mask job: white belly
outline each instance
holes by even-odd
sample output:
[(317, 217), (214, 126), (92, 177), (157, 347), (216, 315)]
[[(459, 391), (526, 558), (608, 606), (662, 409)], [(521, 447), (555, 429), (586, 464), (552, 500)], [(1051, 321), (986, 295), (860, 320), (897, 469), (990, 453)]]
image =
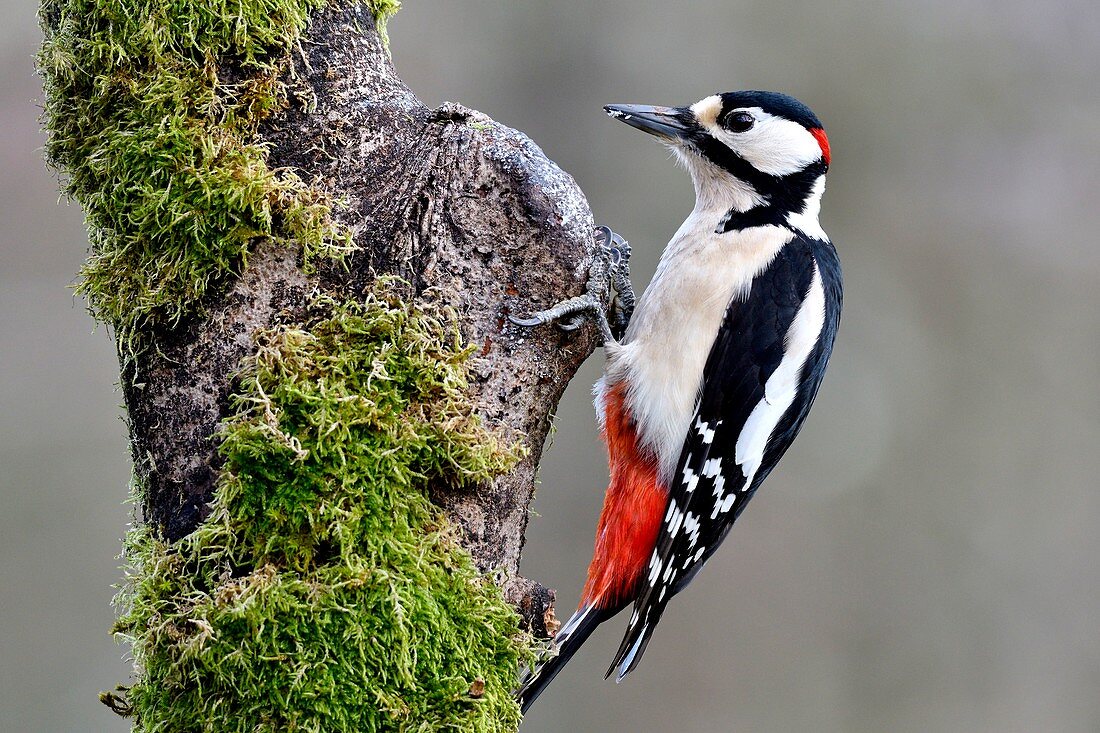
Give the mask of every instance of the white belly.
[(746, 296), (753, 278), (766, 267), (793, 235), (787, 228), (767, 226), (717, 235), (713, 233), (714, 218), (693, 213), (684, 223), (664, 251), (655, 276), (639, 300), (623, 342), (608, 349), (604, 376), (596, 387), (598, 412), (604, 389), (623, 380), (627, 385), (627, 403), (637, 423), (640, 441), (657, 458), (660, 474), (666, 484), (672, 477), (695, 405), (705, 364), (730, 300)]

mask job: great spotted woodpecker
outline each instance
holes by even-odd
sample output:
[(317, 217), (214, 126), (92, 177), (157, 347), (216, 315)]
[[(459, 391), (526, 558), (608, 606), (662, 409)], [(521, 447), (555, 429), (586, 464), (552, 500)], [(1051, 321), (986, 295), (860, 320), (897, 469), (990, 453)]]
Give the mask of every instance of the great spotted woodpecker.
[(618, 318), (631, 317), (620, 342), (605, 315), (606, 297), (589, 294), (517, 322), (527, 326), (568, 317), (564, 327), (574, 328), (585, 311), (595, 313), (605, 335), (606, 367), (595, 389), (597, 413), (609, 454), (610, 478), (580, 606), (554, 637), (558, 654), (534, 672), (518, 693), (524, 712), (599, 624), (634, 603), (626, 634), (608, 673), (620, 680), (636, 667), (669, 600), (687, 585), (723, 541), (738, 516), (793, 441), (814, 401), (831, 352), (840, 317), (842, 291), (839, 258), (817, 218), (830, 159), (829, 142), (818, 118), (798, 100), (773, 92), (744, 91), (712, 95), (686, 108), (609, 104), (607, 114), (664, 140), (690, 172), (696, 192), (696, 206), (664, 250), (655, 275), (631, 316), (620, 312), (634, 301), (619, 267), (624, 241), (604, 229), (602, 239), (612, 261), (597, 270), (598, 280), (608, 272), (619, 295)]

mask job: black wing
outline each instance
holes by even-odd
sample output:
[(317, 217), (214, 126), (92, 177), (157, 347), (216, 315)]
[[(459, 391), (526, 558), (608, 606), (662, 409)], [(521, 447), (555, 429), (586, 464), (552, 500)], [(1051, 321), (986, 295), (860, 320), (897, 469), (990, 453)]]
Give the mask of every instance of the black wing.
[[(669, 599), (686, 586), (725, 537), (737, 517), (795, 437), (815, 397), (828, 360), (839, 321), (841, 290), (839, 263), (831, 243), (798, 237), (783, 247), (771, 264), (755, 279), (745, 300), (736, 300), (728, 306), (723, 327), (713, 345), (704, 370), (702, 389), (671, 485), (669, 505), (626, 634), (608, 674), (619, 666), (619, 680), (635, 668)], [(817, 339), (803, 363), (784, 365), (798, 385), (793, 398), (774, 425), (753, 412), (759, 407), (766, 412), (773, 395), (765, 390), (769, 379), (781, 368), (792, 326), (817, 276), (822, 290), (814, 292), (810, 308), (823, 301), (824, 317)], [(738, 440), (752, 419), (743, 444)], [(757, 442), (753, 450), (751, 436), (755, 434)]]

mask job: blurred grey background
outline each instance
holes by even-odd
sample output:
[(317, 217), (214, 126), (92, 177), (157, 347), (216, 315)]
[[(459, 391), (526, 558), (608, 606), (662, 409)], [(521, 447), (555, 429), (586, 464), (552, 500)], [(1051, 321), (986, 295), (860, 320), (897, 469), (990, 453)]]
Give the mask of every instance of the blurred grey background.
[[(621, 619), (600, 631), (532, 710), (524, 731), (823, 731), (1100, 731), (1100, 200), (1100, 7), (1092, 0), (1055, 3), (930, 0), (889, 5), (851, 2), (551, 2), (410, 0), (389, 26), (397, 69), (428, 104), (459, 100), (531, 135), (586, 191), (597, 218), (632, 240), (636, 287), (647, 281), (661, 248), (692, 206), (691, 184), (652, 140), (602, 115), (606, 102), (688, 103), (721, 89), (760, 88), (788, 91), (809, 104), (826, 123), (835, 158), (821, 219), (840, 250), (846, 273), (845, 318), (830, 374), (802, 436), (713, 561), (668, 612), (640, 670), (619, 686), (601, 681), (622, 629)], [(0, 731), (124, 731), (127, 727), (96, 701), (96, 693), (126, 679), (125, 651), (108, 637), (129, 467), (113, 346), (68, 292), (87, 241), (77, 206), (57, 202), (56, 181), (41, 163), (37, 81), (30, 60), (39, 39), (32, 2), (5, 2), (0, 82)], [(607, 475), (587, 392), (600, 370), (598, 353), (569, 389), (546, 460), (524, 563), (524, 573), (558, 588), (563, 617), (577, 600)]]

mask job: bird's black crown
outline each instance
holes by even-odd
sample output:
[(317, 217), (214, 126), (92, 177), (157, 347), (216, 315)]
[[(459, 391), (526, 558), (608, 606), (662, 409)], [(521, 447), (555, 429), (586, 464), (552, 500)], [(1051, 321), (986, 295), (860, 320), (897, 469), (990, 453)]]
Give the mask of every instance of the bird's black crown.
[(804, 104), (795, 98), (778, 92), (749, 90), (721, 93), (723, 112), (749, 107), (758, 107), (769, 114), (793, 121), (809, 129), (822, 129), (823, 125), (816, 115)]

